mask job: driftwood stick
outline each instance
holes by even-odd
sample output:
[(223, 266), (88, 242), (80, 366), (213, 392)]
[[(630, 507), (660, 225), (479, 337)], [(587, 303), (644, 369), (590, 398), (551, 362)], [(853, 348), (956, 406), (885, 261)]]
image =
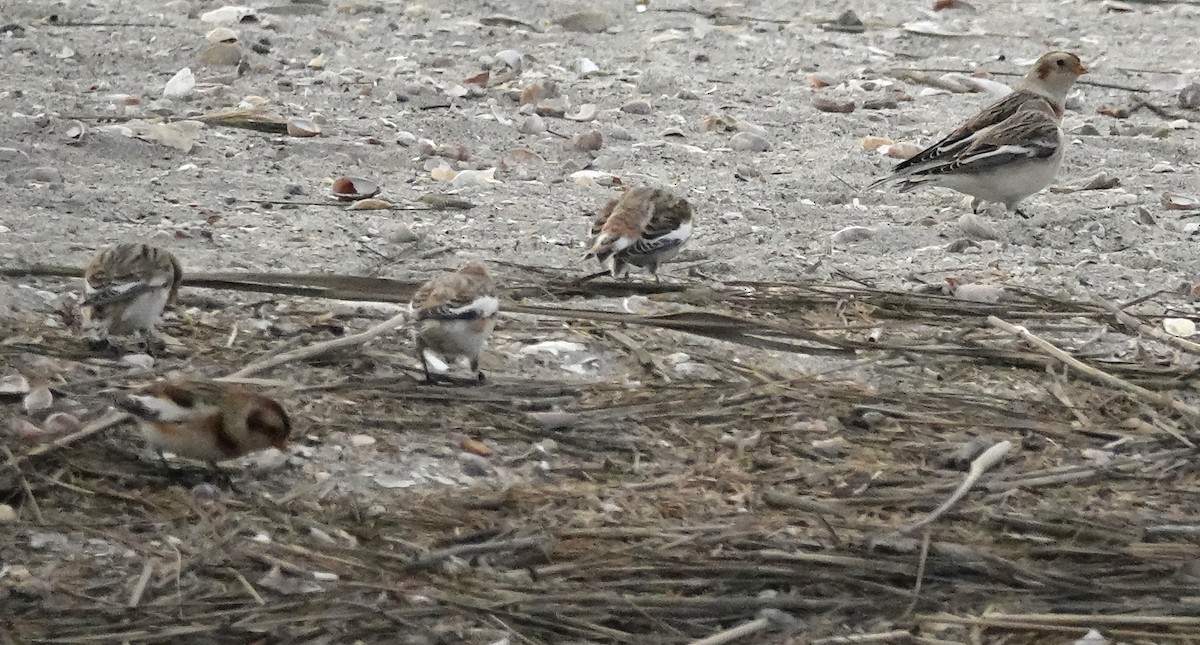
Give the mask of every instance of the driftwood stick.
[(1168, 407), (1196, 421), (1200, 421), (1200, 410), (1192, 406), (1165, 395), (1156, 393), (1085, 364), (1051, 343), (1033, 334), (1023, 327), (1011, 324), (995, 316), (989, 316), (987, 322), (991, 326), (1017, 336), (1046, 353), (1095, 381), (1124, 391), (1146, 402)]
[(225, 378), (229, 379), (242, 378), (258, 372), (288, 363), (307, 359), (342, 348), (362, 345), (377, 337), (391, 332), (403, 326), (408, 320), (409, 312), (401, 313), (362, 332), (339, 338), (314, 344), (291, 351), (281, 353), (250, 364)]

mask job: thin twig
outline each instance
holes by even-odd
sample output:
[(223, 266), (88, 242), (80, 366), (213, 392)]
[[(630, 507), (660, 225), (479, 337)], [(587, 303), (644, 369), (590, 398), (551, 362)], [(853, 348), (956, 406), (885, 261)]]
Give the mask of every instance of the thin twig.
[(310, 345), (299, 349), (275, 355), (250, 364), (231, 374), (226, 378), (242, 378), (254, 373), (289, 363), (312, 358), (342, 348), (362, 345), (377, 337), (392, 332), (406, 324), (409, 316), (408, 312), (401, 313), (364, 331), (359, 333)]

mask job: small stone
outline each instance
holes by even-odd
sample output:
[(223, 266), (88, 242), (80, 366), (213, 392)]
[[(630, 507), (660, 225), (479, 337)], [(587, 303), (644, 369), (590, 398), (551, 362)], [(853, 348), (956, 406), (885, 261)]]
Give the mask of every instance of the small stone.
[(567, 31), (586, 33), (600, 33), (606, 30), (614, 24), (615, 20), (614, 15), (601, 11), (581, 11), (561, 16), (553, 21)]
[(61, 184), (65, 182), (62, 174), (56, 167), (38, 167), (28, 170), (24, 175), (24, 181), (34, 183)]
[(864, 101), (862, 107), (867, 110), (871, 110), (894, 109), (898, 107), (898, 103), (895, 99), (889, 98), (871, 98)]
[(203, 482), (192, 487), (191, 492), (193, 496), (203, 499), (213, 499), (220, 496), (220, 489), (216, 486), (207, 482)]
[(629, 114), (642, 115), (648, 115), (652, 113), (653, 109), (650, 103), (645, 100), (638, 99), (629, 102), (621, 106), (620, 110)]
[(730, 147), (734, 150), (741, 151), (760, 152), (765, 152), (770, 150), (772, 146), (766, 139), (759, 135), (751, 132), (741, 132), (730, 139)]
[(842, 101), (819, 96), (813, 98), (813, 106), (818, 110), (822, 112), (833, 113), (850, 113), (854, 111), (856, 106), (854, 100)]
[(491, 465), (485, 458), (469, 453), (463, 453), (459, 454), (460, 463), (463, 473), (471, 477), (481, 477), (488, 476), (491, 472)]
[(1200, 109), (1200, 83), (1192, 83), (1185, 87), (1179, 92), (1178, 99), (1179, 105), (1186, 109)]
[(355, 434), (350, 437), (350, 442), (352, 446), (359, 447), (363, 447), (372, 445), (376, 443), (376, 438), (363, 434)]
[(142, 353), (128, 354), (121, 357), (120, 362), (129, 366), (142, 369), (151, 369), (155, 362), (153, 357), (148, 354)]
[(588, 132), (577, 134), (572, 137), (569, 142), (570, 147), (576, 150), (588, 152), (598, 150), (602, 147), (603, 141), (602, 135), (600, 131), (594, 130)]
[(517, 130), (524, 134), (538, 134), (546, 131), (546, 126), (544, 120), (536, 114), (531, 114), (521, 119), (517, 126)]
[(235, 42), (218, 42), (206, 48), (199, 56), (199, 60), (203, 65), (214, 66), (237, 66), (243, 57), (243, 52), (240, 46)]
[(15, 510), (12, 506), (5, 504), (0, 504), (0, 524), (5, 524), (14, 522), (18, 518)]

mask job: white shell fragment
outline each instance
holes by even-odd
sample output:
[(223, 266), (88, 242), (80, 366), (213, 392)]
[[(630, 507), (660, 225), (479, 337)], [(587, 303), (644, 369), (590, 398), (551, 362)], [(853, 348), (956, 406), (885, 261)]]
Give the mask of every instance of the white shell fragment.
[(1184, 338), (1190, 337), (1196, 334), (1197, 330), (1197, 326), (1195, 322), (1189, 319), (1183, 318), (1165, 318), (1162, 323), (1165, 331), (1169, 334), (1173, 336)]
[(190, 96), (194, 91), (196, 85), (196, 81), (191, 69), (185, 67), (175, 74), (166, 84), (163, 91), (164, 98), (173, 99), (181, 99)]
[(199, 16), (202, 23), (223, 25), (237, 23), (240, 22), (252, 22), (257, 20), (256, 12), (253, 8), (246, 6), (226, 6), (208, 12)]

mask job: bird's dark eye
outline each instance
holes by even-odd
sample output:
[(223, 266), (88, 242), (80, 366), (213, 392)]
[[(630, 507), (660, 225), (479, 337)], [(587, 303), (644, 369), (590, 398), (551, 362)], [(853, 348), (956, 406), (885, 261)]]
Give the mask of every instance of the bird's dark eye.
[(1065, 62), (1061, 59), (1057, 61), (1057, 65), (1061, 67), (1065, 66)]

